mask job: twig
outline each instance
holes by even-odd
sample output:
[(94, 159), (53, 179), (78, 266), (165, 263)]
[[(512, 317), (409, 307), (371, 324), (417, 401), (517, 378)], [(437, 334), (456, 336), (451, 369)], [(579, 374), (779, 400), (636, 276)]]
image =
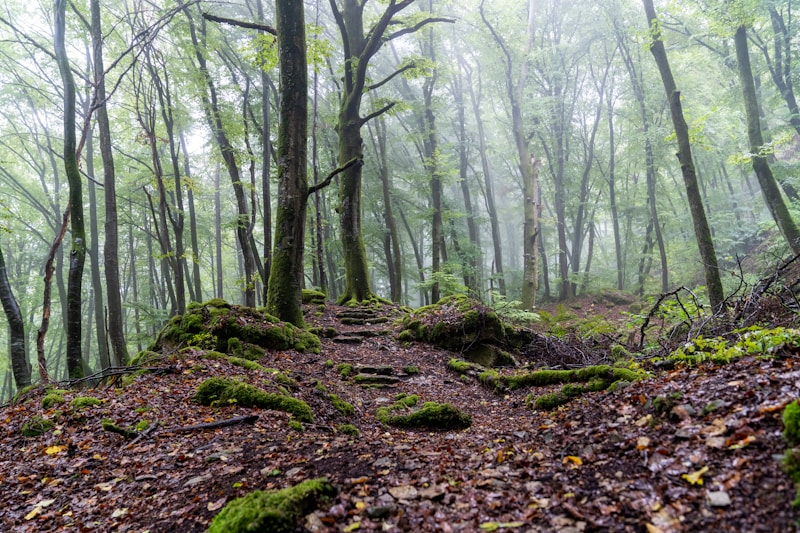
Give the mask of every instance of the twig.
[(168, 432), (184, 432), (209, 429), (213, 429), (232, 426), (242, 424), (253, 424), (258, 420), (259, 416), (257, 415), (246, 415), (237, 417), (229, 419), (213, 422), (175, 428), (164, 430)]

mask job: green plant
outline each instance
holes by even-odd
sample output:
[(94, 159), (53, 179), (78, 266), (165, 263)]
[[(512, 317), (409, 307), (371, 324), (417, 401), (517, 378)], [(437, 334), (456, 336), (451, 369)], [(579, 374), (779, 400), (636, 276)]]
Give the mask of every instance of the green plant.
[(353, 365), (348, 363), (342, 363), (336, 366), (337, 371), (342, 378), (348, 378), (352, 373), (353, 369)]
[(403, 370), (406, 374), (411, 375), (415, 375), (420, 373), (420, 370), (418, 366), (414, 365), (408, 365), (403, 368)]
[(28, 419), (23, 425), (21, 429), (22, 435), (26, 437), (36, 437), (41, 435), (53, 428), (54, 424), (52, 420), (37, 415)]
[(354, 425), (350, 424), (340, 424), (335, 427), (337, 431), (343, 434), (354, 436), (358, 436), (360, 432)]
[(87, 407), (98, 405), (102, 403), (99, 399), (92, 397), (83, 397), (79, 396), (74, 398), (71, 402), (72, 408), (76, 410), (80, 410)]

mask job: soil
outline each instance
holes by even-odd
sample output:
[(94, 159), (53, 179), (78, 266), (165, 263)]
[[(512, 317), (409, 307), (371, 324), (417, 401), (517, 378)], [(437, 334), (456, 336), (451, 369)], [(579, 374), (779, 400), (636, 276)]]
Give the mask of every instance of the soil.
[[(297, 384), (288, 391), (311, 404), (315, 422), (291, 430), (287, 413), (236, 406), (202, 407), (191, 400), (198, 384), (212, 376), (235, 377), (259, 386), (265, 382), (263, 375), (190, 350), (158, 364), (163, 373), (142, 375), (124, 389), (114, 384), (64, 393), (65, 403), (46, 410), (41, 407), (42, 389), (34, 390), (0, 411), (0, 531), (204, 531), (226, 502), (257, 489), (280, 489), (310, 478), (327, 477), (339, 488), (338, 496), (301, 521), (297, 530), (324, 531), (790, 531), (796, 529), (795, 487), (779, 464), (786, 445), (782, 438), (781, 409), (800, 395), (800, 365), (796, 356), (742, 359), (732, 364), (661, 371), (618, 391), (589, 393), (554, 411), (535, 411), (526, 405), (526, 395), (550, 392), (548, 388), (497, 393), (447, 370), (448, 359), (459, 355), (416, 342), (405, 346), (395, 340), (401, 309), (386, 306), (381, 314), (388, 322), (370, 325), (344, 325), (338, 315), (346, 308), (310, 306), (305, 318), (314, 325), (335, 328), (339, 336), (322, 339), (321, 354), (268, 351), (259, 364), (288, 371)], [(418, 394), (422, 401), (449, 402), (472, 416), (472, 426), (466, 430), (435, 431), (406, 430), (385, 426), (374, 419), (377, 408), (391, 404), (398, 393)], [(337, 372), (340, 363), (391, 367), (398, 381), (384, 388), (365, 388)], [(148, 419), (152, 426), (133, 440), (102, 429), (101, 420), (110, 418), (127, 428)], [(55, 429), (37, 437), (23, 437), (19, 429), (34, 414), (55, 420)], [(225, 427), (182, 429), (255, 414), (256, 422)], [(355, 415), (341, 415), (328, 400), (331, 393), (355, 406)], [(97, 397), (103, 403), (75, 411), (69, 403), (76, 395)], [(343, 434), (339, 424), (354, 424), (360, 435)], [(528, 352), (522, 362), (536, 363), (536, 354)]]

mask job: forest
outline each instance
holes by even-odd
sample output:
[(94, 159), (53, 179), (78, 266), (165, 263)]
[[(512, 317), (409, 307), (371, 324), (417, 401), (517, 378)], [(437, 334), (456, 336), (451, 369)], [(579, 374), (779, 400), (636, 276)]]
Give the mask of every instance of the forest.
[[(296, 88), (282, 83), (272, 4), (255, 0), (243, 2), (137, 3), (28, 5), (9, 1), (0, 20), (2, 75), (1, 151), (3, 292), (18, 302), (11, 328), (25, 330), (21, 340), (3, 330), (4, 347), (24, 341), (26, 362), (33, 353), (53, 377), (74, 377), (123, 362), (143, 348), (170, 316), (184, 313), (187, 304), (217, 297), (252, 306), (266, 305), (273, 257), (283, 245), (300, 249), (291, 290), (276, 289), (275, 301), (292, 300), (299, 286), (320, 289), (332, 300), (381, 298), (413, 306), (434, 303), (443, 295), (469, 291), (485, 301), (511, 303), (532, 311), (538, 301), (566, 300), (607, 287), (647, 296), (682, 286), (700, 289), (715, 306), (761, 266), (796, 249), (796, 141), (800, 126), (794, 93), (796, 38), (791, 2), (669, 2), (647, 15), (638, 2), (306, 2), (303, 25), (307, 63), (306, 128), (285, 131), (303, 143), (303, 188), (312, 188), (288, 235), (276, 221), (282, 188), (300, 186), (281, 181), (280, 136), (281, 113)], [(659, 68), (649, 50), (655, 35), (663, 41), (690, 153), (688, 160), (674, 157), (679, 144)], [(5, 357), (4, 397), (11, 395), (11, 358)], [(750, 60), (744, 73), (740, 53)]]
[(0, 8), (0, 267), (0, 480), (0, 530), (41, 531), (72, 528), (108, 530), (243, 531), (264, 519), (263, 531), (478, 531), (601, 531), (784, 530), (797, 522), (793, 482), (800, 484), (800, 404), (796, 400), (800, 266), (800, 111), (795, 93), (800, 37), (794, 0), (491, 0), (164, 0), (6, 2)]

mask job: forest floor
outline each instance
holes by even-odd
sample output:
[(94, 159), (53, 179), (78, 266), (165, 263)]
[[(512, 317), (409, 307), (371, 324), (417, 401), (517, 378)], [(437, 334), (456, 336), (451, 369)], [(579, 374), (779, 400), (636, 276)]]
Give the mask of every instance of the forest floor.
[[(302, 520), (297, 530), (322, 531), (787, 531), (796, 530), (795, 487), (779, 465), (786, 446), (782, 436), (781, 409), (800, 395), (800, 359), (794, 354), (767, 359), (747, 357), (725, 366), (705, 365), (661, 371), (615, 392), (592, 392), (552, 411), (537, 411), (525, 405), (530, 389), (498, 393), (448, 370), (447, 363), (456, 354), (421, 343), (400, 344), (395, 337), (400, 309), (386, 306), (386, 324), (344, 326), (336, 314), (344, 309), (328, 304), (322, 313), (311, 307), (306, 319), (315, 325), (336, 328), (337, 337), (322, 339), (321, 354), (268, 351), (260, 364), (288, 371), (295, 381), (291, 393), (311, 404), (315, 421), (291, 430), (287, 413), (236, 406), (202, 407), (192, 400), (199, 382), (213, 376), (232, 377), (259, 384), (258, 374), (189, 350), (158, 365), (170, 372), (142, 375), (124, 389), (111, 385), (65, 393), (63, 404), (42, 408), (43, 389), (33, 390), (0, 411), (0, 531), (203, 531), (226, 502), (257, 489), (280, 489), (310, 478), (327, 477), (338, 489), (338, 495)], [(393, 402), (398, 393), (418, 394), (422, 401), (450, 402), (472, 416), (470, 429), (445, 431), (407, 430), (386, 426), (375, 419), (376, 410)], [(341, 364), (391, 367), (397, 380), (385, 388), (365, 388), (336, 371)], [(151, 428), (130, 439), (102, 429), (101, 420), (111, 418), (119, 425), (133, 427), (147, 419)], [(36, 437), (22, 437), (21, 426), (35, 414), (54, 421), (54, 429)], [(190, 427), (255, 414), (255, 422), (211, 429)], [(331, 393), (355, 406), (355, 415), (343, 415), (328, 401)], [(70, 401), (77, 396), (95, 396), (102, 403), (78, 410)], [(350, 436), (336, 429), (343, 423), (356, 425), (360, 435)], [(673, 402), (666, 408), (653, 405), (657, 396)]]

